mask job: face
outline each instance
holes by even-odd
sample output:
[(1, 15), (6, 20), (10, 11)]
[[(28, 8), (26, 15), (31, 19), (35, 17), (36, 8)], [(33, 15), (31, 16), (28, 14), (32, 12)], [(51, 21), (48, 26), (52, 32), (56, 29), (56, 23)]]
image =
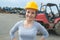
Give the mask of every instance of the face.
[(36, 10), (31, 9), (27, 9), (26, 11), (26, 15), (24, 16), (26, 16), (26, 20), (30, 20), (30, 21), (35, 19), (36, 14)]

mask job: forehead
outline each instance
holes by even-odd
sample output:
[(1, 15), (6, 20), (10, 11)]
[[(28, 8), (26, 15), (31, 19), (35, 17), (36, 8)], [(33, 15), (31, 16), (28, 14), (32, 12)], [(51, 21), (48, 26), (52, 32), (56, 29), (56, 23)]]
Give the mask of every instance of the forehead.
[(34, 9), (26, 9), (26, 11), (32, 11), (36, 12), (36, 10)]

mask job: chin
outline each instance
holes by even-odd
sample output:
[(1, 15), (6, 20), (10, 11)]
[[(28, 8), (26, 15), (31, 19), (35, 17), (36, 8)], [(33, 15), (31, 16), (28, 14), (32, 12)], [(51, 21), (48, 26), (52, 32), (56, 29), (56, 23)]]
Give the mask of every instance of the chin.
[(32, 21), (32, 19), (28, 19), (26, 20)]
[(35, 19), (30, 18), (26, 18), (26, 20), (27, 20), (31, 21)]
[(30, 21), (33, 21), (29, 19), (27, 19)]

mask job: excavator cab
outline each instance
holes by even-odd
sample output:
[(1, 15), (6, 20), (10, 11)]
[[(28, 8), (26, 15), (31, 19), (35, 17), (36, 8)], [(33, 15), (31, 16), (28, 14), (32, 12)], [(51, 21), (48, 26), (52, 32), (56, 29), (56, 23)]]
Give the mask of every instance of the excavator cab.
[(57, 5), (56, 4), (48, 3), (47, 5), (43, 5), (40, 10), (41, 11), (43, 11), (46, 15), (46, 16), (49, 21), (49, 22), (53, 22), (55, 18), (56, 18), (60, 17), (60, 13)]

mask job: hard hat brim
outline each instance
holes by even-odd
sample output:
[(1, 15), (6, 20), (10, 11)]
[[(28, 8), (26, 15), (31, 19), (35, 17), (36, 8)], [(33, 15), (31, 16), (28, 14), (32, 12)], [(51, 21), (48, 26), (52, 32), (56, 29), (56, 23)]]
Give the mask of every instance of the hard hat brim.
[(32, 10), (36, 10), (37, 12), (37, 9), (31, 8), (25, 8), (25, 10), (32, 9)]

